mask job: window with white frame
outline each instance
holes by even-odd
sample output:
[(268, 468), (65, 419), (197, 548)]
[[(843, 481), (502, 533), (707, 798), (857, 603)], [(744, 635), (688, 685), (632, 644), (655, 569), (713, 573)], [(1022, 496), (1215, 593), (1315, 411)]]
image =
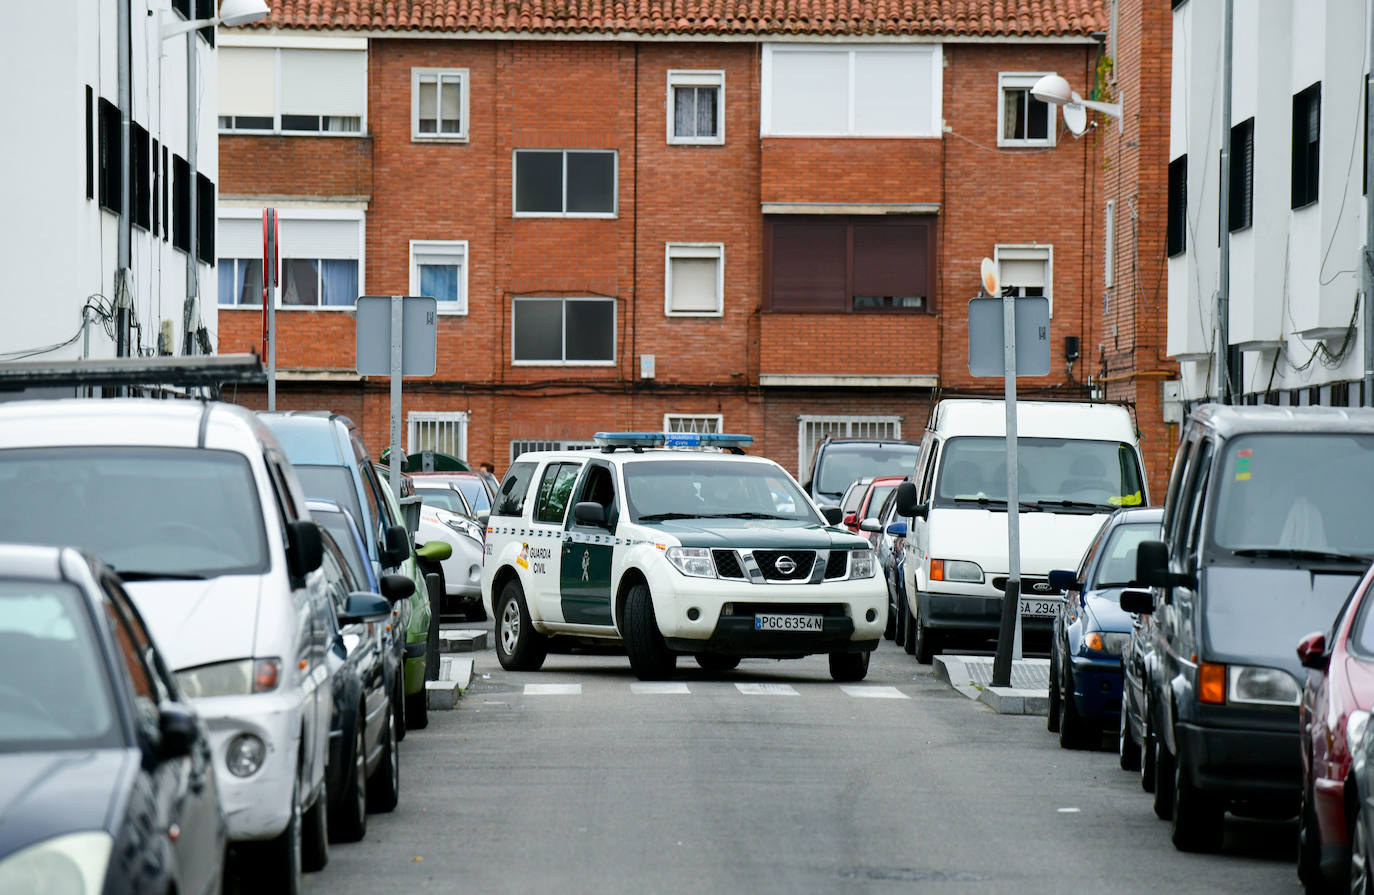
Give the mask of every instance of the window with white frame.
[(467, 314), (467, 241), (446, 241), (410, 240), (410, 294), (435, 298), (440, 313)]
[(723, 414), (684, 414), (666, 413), (664, 417), (663, 431), (667, 433), (707, 433), (716, 434), (723, 432)]
[(724, 144), (724, 71), (697, 71), (669, 70), (668, 75), (668, 128), (667, 141), (671, 144)]
[(517, 297), (512, 300), (512, 360), (514, 364), (569, 365), (611, 365), (615, 363), (616, 299), (607, 297)]
[(761, 132), (762, 136), (844, 136), (939, 137), (941, 130), (942, 53), (940, 45), (834, 46), (819, 44), (765, 44), (762, 68)]
[(1055, 145), (1056, 132), (1054, 110), (1047, 104), (1031, 96), (1031, 88), (1045, 73), (1004, 73), (998, 75), (999, 97), (998, 145), (1009, 147), (1042, 147)]
[(669, 243), (666, 247), (665, 278), (665, 313), (670, 316), (720, 316), (723, 312), (723, 243)]
[(219, 93), (218, 116), (220, 132), (273, 133), (304, 135), (362, 135), (366, 129), (367, 54), (365, 41), (349, 39), (338, 41), (350, 48), (222, 46), (217, 50)]
[(452, 141), (466, 141), (468, 136), (468, 69), (412, 68), (411, 124), (413, 141), (447, 140)]
[(994, 259), (998, 264), (999, 282), (1004, 292), (1018, 297), (1044, 296), (1049, 299), (1050, 310), (1052, 314), (1052, 245), (996, 245), (994, 249)]
[(510, 441), (510, 462), (514, 462), (523, 453), (538, 451), (550, 451), (561, 450), (572, 451), (593, 450), (600, 447), (595, 441), (568, 440), (558, 439), (518, 439)]
[(816, 447), (823, 438), (864, 438), (894, 440), (901, 438), (901, 418), (896, 416), (867, 416), (847, 415), (825, 416), (803, 415), (799, 417), (798, 454), (799, 481), (806, 481), (809, 477), (811, 464)]
[[(279, 212), (279, 269), (276, 297), (278, 308), (352, 309), (363, 289), (363, 212), (342, 213), (282, 208)], [(254, 209), (221, 209), (215, 242), (218, 252), (218, 302), (220, 306), (261, 306), (262, 282), (262, 234), (261, 211)]]
[(464, 412), (425, 412), (413, 411), (407, 414), (407, 445), (406, 450), (408, 454), (430, 451), (439, 452), (462, 459), (466, 459), (468, 414)]
[(514, 151), (513, 204), (515, 216), (565, 216), (612, 217), (616, 215), (617, 153), (613, 150), (535, 150), (519, 149)]

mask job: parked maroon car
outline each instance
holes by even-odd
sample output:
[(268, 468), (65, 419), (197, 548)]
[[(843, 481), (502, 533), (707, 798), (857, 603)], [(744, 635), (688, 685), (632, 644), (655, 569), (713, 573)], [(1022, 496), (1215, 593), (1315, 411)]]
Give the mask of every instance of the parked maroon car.
[[(875, 546), (882, 527), (877, 518), (885, 501), (905, 478), (900, 476), (873, 477), (856, 510), (856, 520), (853, 528), (871, 543)], [(862, 523), (866, 521), (870, 523), (868, 528), (862, 528)]]
[(1300, 730), (1304, 776), (1299, 831), (1299, 876), (1310, 892), (1338, 886), (1345, 892), (1350, 868), (1350, 832), (1346, 821), (1353, 817), (1361, 796), (1347, 777), (1374, 702), (1374, 594), (1374, 566), (1352, 592), (1328, 633), (1310, 633), (1297, 646), (1299, 659), (1308, 670), (1301, 703)]

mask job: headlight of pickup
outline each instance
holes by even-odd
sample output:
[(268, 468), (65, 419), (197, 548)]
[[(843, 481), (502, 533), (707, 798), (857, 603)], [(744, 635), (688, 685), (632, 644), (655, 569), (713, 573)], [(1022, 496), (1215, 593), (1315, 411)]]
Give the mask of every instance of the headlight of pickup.
[(876, 573), (876, 560), (874, 552), (868, 549), (851, 550), (849, 579), (862, 579), (874, 577)]
[(709, 549), (673, 546), (666, 549), (665, 555), (669, 562), (682, 573), (687, 576), (712, 578), (716, 577), (713, 561)]
[(179, 686), (184, 696), (191, 699), (224, 696), (234, 696), (268, 692), (275, 689), (280, 679), (281, 663), (279, 659), (245, 659), (206, 665), (179, 671), (175, 675)]
[(1254, 704), (1296, 706), (1300, 703), (1301, 693), (1296, 680), (1287, 672), (1280, 669), (1261, 667), (1233, 665), (1227, 667), (1228, 675), (1227, 697), (1229, 702)]
[(113, 840), (106, 832), (84, 832), (55, 837), (28, 847), (0, 860), (0, 892), (30, 892), (48, 895), (98, 895), (102, 892)]

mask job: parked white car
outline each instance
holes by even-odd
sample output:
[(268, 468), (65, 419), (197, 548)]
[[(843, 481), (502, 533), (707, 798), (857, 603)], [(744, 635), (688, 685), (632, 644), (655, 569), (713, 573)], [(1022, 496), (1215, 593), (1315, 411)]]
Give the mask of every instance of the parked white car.
[(416, 494), (421, 497), (422, 507), (416, 541), (421, 544), (440, 539), (452, 546), (452, 555), (441, 563), (444, 593), (441, 609), (443, 613), (458, 613), (470, 620), (486, 620), (481, 597), (481, 578), (485, 530), (475, 518), (462, 492), (455, 485), (431, 483), (416, 477)]
[(328, 860), (325, 779), (332, 700), (327, 651), (331, 609), (321, 570), (321, 540), (294, 473), (273, 435), (247, 410), (218, 402), (135, 400), (36, 401), (0, 404), (0, 489), (6, 510), (0, 512), (0, 540), (76, 544), (101, 557), (120, 574), (179, 683), (207, 727), (229, 838), (253, 856), (242, 865), (271, 890), (297, 891), (302, 870), (318, 869)]

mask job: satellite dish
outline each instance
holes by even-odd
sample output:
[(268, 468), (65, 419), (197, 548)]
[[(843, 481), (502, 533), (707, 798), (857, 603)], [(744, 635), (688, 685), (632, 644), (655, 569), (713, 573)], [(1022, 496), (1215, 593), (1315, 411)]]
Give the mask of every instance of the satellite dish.
[(1069, 103), (1062, 106), (1064, 120), (1066, 125), (1075, 137), (1081, 137), (1087, 128), (1087, 121), (1086, 108), (1080, 103)]
[(981, 262), (980, 273), (983, 290), (988, 295), (994, 297), (1001, 296), (998, 272), (996, 263), (990, 258), (984, 257)]

